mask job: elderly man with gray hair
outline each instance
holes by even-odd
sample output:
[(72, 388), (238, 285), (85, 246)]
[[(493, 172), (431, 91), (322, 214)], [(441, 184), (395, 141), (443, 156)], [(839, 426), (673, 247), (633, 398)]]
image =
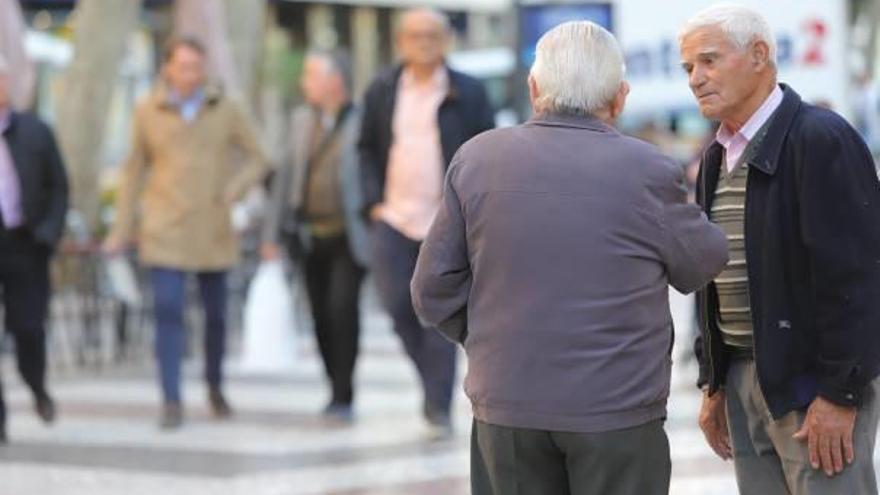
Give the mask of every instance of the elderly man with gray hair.
[(475, 415), (472, 438), (472, 490), (475, 495), (542, 494), (648, 495), (668, 493), (670, 472), (669, 446), (663, 427), (670, 382), (670, 350), (673, 332), (668, 303), (668, 284), (688, 293), (712, 279), (728, 261), (725, 237), (694, 205), (688, 205), (682, 169), (651, 145), (619, 134), (611, 124), (622, 110), (628, 92), (621, 49), (610, 33), (589, 21), (560, 24), (542, 37), (528, 82), (535, 116), (524, 125), (487, 132), (466, 143), (455, 156), (445, 181), (442, 206), (421, 249), (412, 286), (413, 302), (421, 319), (464, 347), (470, 364), (465, 387)]
[(880, 189), (870, 152), (855, 130), (834, 112), (806, 104), (790, 86), (778, 83), (775, 59), (776, 45), (771, 29), (759, 13), (741, 6), (717, 5), (700, 12), (685, 24), (680, 35), (682, 64), (703, 116), (721, 122), (715, 141), (703, 154), (697, 193), (698, 202), (729, 239), (731, 263), (698, 295), (701, 335), (696, 347), (701, 366), (698, 384), (705, 390), (699, 422), (709, 444), (724, 459), (733, 458), (741, 494), (877, 494), (873, 457), (880, 407), (880, 303)]

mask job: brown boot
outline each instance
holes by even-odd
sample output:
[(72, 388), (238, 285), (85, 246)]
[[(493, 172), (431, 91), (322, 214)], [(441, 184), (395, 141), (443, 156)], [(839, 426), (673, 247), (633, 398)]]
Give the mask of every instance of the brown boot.
[(218, 418), (227, 418), (232, 416), (233, 412), (219, 387), (209, 387), (209, 403), (214, 416)]
[(160, 421), (160, 428), (163, 430), (174, 430), (180, 428), (183, 422), (183, 412), (181, 404), (178, 402), (166, 402), (163, 406)]

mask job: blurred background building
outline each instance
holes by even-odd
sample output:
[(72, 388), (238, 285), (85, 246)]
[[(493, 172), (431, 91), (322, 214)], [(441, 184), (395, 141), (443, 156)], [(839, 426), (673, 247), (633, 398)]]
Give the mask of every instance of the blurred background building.
[[(531, 60), (534, 43), (549, 28), (564, 20), (587, 18), (606, 26), (618, 36), (624, 47), (633, 90), (622, 125), (632, 132), (645, 131), (685, 161), (709, 126), (696, 111), (678, 63), (676, 30), (688, 14), (711, 2), (687, 0), (658, 4), (649, 0), (574, 1), (512, 0), (341, 0), (337, 2), (218, 0), (123, 0), (116, 2), (61, 0), (4, 0), (0, 5), (19, 3), (27, 26), (26, 49), (35, 64), (34, 98), (28, 102), (50, 121), (63, 121), (65, 98), (74, 94), (63, 82), (65, 71), (76, 63), (74, 53), (93, 51), (103, 53), (122, 48), (115, 57), (101, 57), (98, 64), (112, 68), (112, 81), (96, 81), (88, 85), (107, 87), (94, 96), (107, 100), (105, 113), (95, 102), (79, 101), (102, 114), (104, 125), (76, 129), (99, 135), (100, 140), (79, 138), (81, 142), (100, 143), (99, 152), (93, 159), (102, 171), (117, 164), (126, 151), (130, 112), (136, 99), (148, 89), (155, 75), (162, 40), (176, 30), (200, 35), (211, 48), (215, 75), (249, 102), (271, 151), (284, 134), (286, 110), (298, 100), (297, 78), (304, 52), (309, 48), (347, 48), (353, 54), (355, 95), (360, 94), (376, 71), (394, 60), (393, 25), (402, 8), (427, 5), (448, 13), (457, 36), (450, 64), (485, 81), (502, 125), (525, 119), (526, 97), (522, 80)], [(741, 2), (761, 10), (778, 32), (781, 79), (792, 83), (810, 101), (826, 103), (852, 120), (861, 119), (866, 132), (876, 132), (863, 104), (853, 104), (870, 97), (876, 63), (877, 2), (869, 0), (811, 0), (789, 3), (749, 0)], [(67, 153), (77, 155), (77, 137), (68, 137), (72, 131), (60, 128)], [(104, 79), (104, 70), (88, 70), (78, 79)], [(81, 194), (76, 203), (88, 212), (95, 209)], [(84, 165), (74, 156), (71, 163), (75, 176)], [(81, 190), (88, 184), (75, 179)]]

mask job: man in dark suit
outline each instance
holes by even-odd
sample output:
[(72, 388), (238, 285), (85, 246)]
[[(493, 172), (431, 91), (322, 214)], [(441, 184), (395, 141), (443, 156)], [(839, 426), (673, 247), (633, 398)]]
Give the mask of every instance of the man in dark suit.
[[(34, 115), (12, 111), (9, 97), (8, 65), (0, 57), (0, 289), (5, 316), (4, 327), (14, 338), (19, 371), (34, 395), (35, 411), (44, 422), (51, 423), (55, 417), (55, 406), (47, 391), (45, 383), (46, 351), (45, 322), (50, 294), (49, 261), (53, 250), (62, 234), (68, 202), (68, 185), (63, 163), (51, 130)], [(0, 386), (0, 443), (6, 443), (5, 409)]]
[(365, 210), (374, 223), (372, 231), (372, 271), (383, 303), (394, 321), (394, 327), (419, 374), (425, 394), (424, 413), (435, 437), (446, 436), (451, 432), (450, 411), (455, 372), (456, 348), (434, 332), (425, 332), (413, 311), (409, 287), (420, 245), (440, 204), (443, 177), (455, 152), (468, 139), (493, 127), (493, 114), (485, 91), (479, 81), (450, 69), (444, 63), (445, 52), (452, 36), (448, 20), (442, 13), (418, 8), (403, 14), (397, 33), (397, 46), (403, 63), (377, 78), (366, 92), (359, 148)]

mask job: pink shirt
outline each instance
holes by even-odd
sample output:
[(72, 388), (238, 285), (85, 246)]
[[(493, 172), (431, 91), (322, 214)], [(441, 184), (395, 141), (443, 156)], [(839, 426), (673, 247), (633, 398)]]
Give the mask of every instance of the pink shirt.
[(757, 110), (737, 132), (733, 133), (724, 125), (719, 126), (716, 136), (716, 141), (726, 149), (726, 165), (728, 173), (733, 170), (751, 140), (772, 115), (782, 102), (783, 93), (778, 84)]
[(382, 220), (407, 237), (417, 241), (424, 239), (438, 209), (441, 198), (444, 173), (443, 155), (437, 118), (438, 109), (448, 94), (448, 76), (445, 68), (440, 66), (427, 83), (418, 83), (410, 71), (404, 69), (398, 85), (392, 128), (393, 137), (386, 176), (385, 196), (379, 214)]
[(9, 149), (3, 134), (10, 124), (10, 111), (0, 108), (0, 214), (5, 228), (10, 229), (20, 227), (24, 222), (21, 200), (21, 184)]

